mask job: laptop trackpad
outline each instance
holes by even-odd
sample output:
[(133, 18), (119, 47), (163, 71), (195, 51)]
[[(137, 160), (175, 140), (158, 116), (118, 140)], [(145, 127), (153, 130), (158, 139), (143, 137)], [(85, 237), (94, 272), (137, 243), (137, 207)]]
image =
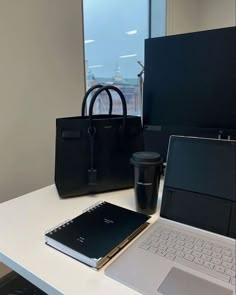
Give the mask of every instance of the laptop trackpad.
[(157, 291), (165, 295), (187, 295), (191, 294), (192, 295), (207, 295), (211, 294), (218, 295), (231, 295), (234, 293), (230, 290), (215, 284), (186, 272), (179, 269), (173, 267), (170, 271), (165, 279)]

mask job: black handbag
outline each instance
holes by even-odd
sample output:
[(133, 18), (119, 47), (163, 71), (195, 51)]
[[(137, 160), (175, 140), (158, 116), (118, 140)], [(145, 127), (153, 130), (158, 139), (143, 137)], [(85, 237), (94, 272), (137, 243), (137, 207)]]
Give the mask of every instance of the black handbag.
[[(139, 151), (143, 150), (143, 135), (140, 117), (127, 115), (127, 108), (125, 99), (123, 94), (119, 89), (114, 86), (105, 86), (97, 85), (86, 93), (82, 106), (82, 116), (78, 117), (60, 118), (56, 119), (56, 143), (55, 166), (55, 184), (61, 198), (97, 193), (114, 190), (128, 188), (133, 186), (133, 170), (129, 160), (133, 153)], [(103, 115), (93, 115), (92, 112), (95, 101), (99, 94), (104, 91), (107, 92), (110, 102), (109, 114)], [(111, 114), (112, 108), (112, 100), (110, 90), (116, 93), (122, 101), (123, 115), (115, 115)], [(88, 116), (84, 115), (86, 102), (88, 95), (96, 88), (98, 88), (91, 99)]]

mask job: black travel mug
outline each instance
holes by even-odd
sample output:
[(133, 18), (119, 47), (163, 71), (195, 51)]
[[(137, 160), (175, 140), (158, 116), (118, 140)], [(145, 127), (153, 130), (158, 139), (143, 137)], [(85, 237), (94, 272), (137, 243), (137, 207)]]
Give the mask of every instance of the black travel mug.
[(137, 211), (146, 214), (155, 214), (156, 210), (158, 196), (158, 192), (162, 170), (162, 164), (163, 162), (161, 157), (158, 153), (145, 151), (143, 152), (137, 152), (132, 155), (130, 161), (134, 166), (134, 185), (136, 208)]

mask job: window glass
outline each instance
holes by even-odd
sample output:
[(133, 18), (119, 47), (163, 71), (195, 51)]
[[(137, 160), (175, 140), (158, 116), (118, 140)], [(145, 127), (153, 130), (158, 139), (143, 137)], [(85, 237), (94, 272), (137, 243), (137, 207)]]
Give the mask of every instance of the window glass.
[[(110, 84), (119, 87), (124, 94), (127, 102), (128, 114), (140, 114), (140, 88), (138, 75), (142, 69), (141, 65), (138, 62), (144, 63), (144, 39), (148, 37), (148, 0), (111, 0), (83, 0), (84, 18), (84, 32), (86, 75), (87, 89), (93, 85), (100, 83), (105, 85)], [(106, 113), (108, 110), (108, 101), (105, 93), (98, 98), (94, 108), (94, 113)], [(121, 103), (118, 96), (113, 93), (113, 113), (121, 113)]]

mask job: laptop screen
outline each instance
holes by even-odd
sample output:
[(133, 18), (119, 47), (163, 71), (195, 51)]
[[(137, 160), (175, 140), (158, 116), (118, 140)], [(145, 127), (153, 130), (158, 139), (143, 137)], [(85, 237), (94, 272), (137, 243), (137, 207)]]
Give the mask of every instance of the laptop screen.
[(165, 218), (217, 233), (229, 237), (236, 238), (236, 142), (210, 139), (172, 136), (169, 145), (167, 164), (160, 215)]

